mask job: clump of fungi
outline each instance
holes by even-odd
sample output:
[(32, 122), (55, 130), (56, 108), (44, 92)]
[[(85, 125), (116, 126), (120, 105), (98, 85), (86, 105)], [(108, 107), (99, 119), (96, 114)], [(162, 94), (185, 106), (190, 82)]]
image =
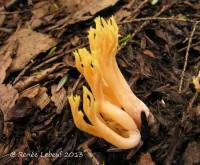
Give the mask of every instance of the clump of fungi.
[[(79, 110), (80, 100), (80, 96), (69, 96), (68, 99), (70, 104), (74, 122), (79, 129), (95, 136), (102, 138), (117, 147), (123, 149), (129, 149), (135, 147), (140, 143), (141, 139), (140, 128), (141, 130), (141, 114), (143, 111), (148, 119), (150, 112), (146, 105), (134, 95), (119, 69), (116, 60), (116, 56), (118, 45), (118, 27), (113, 17), (106, 21), (102, 18), (99, 17), (95, 19), (96, 28), (90, 28), (88, 38), (89, 36), (90, 52), (85, 47), (74, 52), (76, 67), (85, 78), (92, 92), (92, 93), (83, 85), (83, 112)], [(84, 120), (84, 114), (88, 117), (89, 123)]]

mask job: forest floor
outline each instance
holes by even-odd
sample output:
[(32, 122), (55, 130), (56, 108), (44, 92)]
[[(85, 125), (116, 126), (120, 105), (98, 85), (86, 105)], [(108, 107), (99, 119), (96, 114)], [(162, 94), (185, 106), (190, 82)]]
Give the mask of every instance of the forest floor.
[[(200, 79), (198, 75), (200, 68), (200, 0), (194, 0), (101, 0), (72, 0), (0, 0), (0, 7), (0, 165), (24, 164), (43, 165), (55, 164), (78, 165), (101, 165), (151, 165), (156, 164), (171, 165), (195, 165), (200, 164), (200, 87), (199, 83)], [(75, 68), (74, 63), (73, 51), (79, 48), (88, 47), (87, 31), (94, 25), (94, 19), (97, 15), (106, 18), (114, 16), (119, 27), (119, 50), (116, 57), (119, 67), (134, 93), (148, 106), (157, 121), (149, 130), (149, 136), (138, 149), (120, 150), (100, 138), (96, 138), (77, 129), (74, 124), (67, 96), (72, 93), (81, 94), (83, 85), (87, 85), (86, 81)], [(42, 156), (41, 153), (58, 154), (62, 152), (66, 154)], [(196, 82), (192, 81), (196, 78)]]

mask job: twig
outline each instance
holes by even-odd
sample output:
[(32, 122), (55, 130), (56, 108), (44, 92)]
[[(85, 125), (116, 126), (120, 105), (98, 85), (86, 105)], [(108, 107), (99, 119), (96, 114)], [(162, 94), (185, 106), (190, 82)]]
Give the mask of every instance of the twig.
[(1, 32), (10, 33), (14, 30), (12, 29), (2, 27), (0, 27), (0, 30)]
[(11, 84), (15, 84), (26, 72), (30, 67), (31, 69), (31, 67), (34, 63), (34, 61), (33, 63), (31, 59), (31, 63), (26, 66), (18, 75), (15, 79), (13, 83)]
[(86, 154), (88, 157), (89, 159), (90, 157), (94, 165), (100, 165), (100, 163), (93, 154), (91, 150), (88, 146), (92, 144), (97, 140), (95, 139), (97, 138), (93, 137), (91, 138), (85, 142), (78, 146), (78, 150), (82, 149), (85, 154), (86, 152)]
[(144, 18), (138, 18), (129, 20), (125, 20), (125, 21), (118, 23), (121, 24), (134, 22), (149, 21), (166, 21), (181, 22), (187, 22), (191, 23), (200, 22), (196, 20), (186, 19), (179, 18), (173, 17), (146, 17)]
[(112, 152), (113, 153), (126, 151), (124, 149), (116, 148), (117, 147), (114, 147), (107, 149), (106, 152)]
[(140, 141), (139, 145), (135, 148), (131, 150), (130, 151), (126, 157), (127, 160), (130, 160), (139, 150), (143, 145), (143, 143), (144, 142)]
[(81, 80), (83, 76), (81, 75), (80, 75), (74, 84), (72, 88), (69, 92), (70, 96), (72, 94), (77, 87)]
[(184, 65), (181, 75), (181, 76), (178, 92), (181, 93), (182, 91), (183, 80), (184, 78), (186, 69), (188, 61), (190, 46), (191, 48), (191, 44), (194, 33), (199, 22), (198, 20), (194, 25), (188, 41), (188, 44), (185, 57)]
[(80, 150), (82, 148), (84, 148), (84, 146), (89, 146), (95, 142), (96, 141), (96, 137), (93, 137), (89, 139), (83, 143), (79, 145), (77, 149)]
[(10, 8), (16, 4), (18, 0), (10, 0), (6, 5), (0, 8), (0, 11), (2, 11)]

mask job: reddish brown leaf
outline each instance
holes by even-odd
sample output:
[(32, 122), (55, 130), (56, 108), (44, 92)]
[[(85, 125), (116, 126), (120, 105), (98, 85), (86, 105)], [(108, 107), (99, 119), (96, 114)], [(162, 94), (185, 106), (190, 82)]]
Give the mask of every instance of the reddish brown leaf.
[(152, 58), (156, 58), (156, 57), (152, 51), (148, 50), (144, 50), (143, 53), (145, 55)]

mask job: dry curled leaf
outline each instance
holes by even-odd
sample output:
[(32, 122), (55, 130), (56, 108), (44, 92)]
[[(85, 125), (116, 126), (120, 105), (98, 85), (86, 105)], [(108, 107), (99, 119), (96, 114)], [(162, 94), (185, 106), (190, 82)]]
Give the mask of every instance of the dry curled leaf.
[(17, 31), (9, 38), (8, 43), (10, 44), (14, 44), (17, 40), (18, 42), (18, 48), (16, 52), (16, 55), (13, 60), (10, 69), (10, 71), (17, 71), (24, 68), (30, 61), (32, 59), (36, 57), (39, 53), (44, 52), (45, 52), (52, 47), (56, 45), (56, 43), (57, 43), (55, 39), (51, 38), (47, 35), (39, 33), (27, 28), (22, 28)]
[(31, 99), (35, 105), (37, 105), (41, 110), (43, 109), (49, 104), (50, 100), (50, 99), (47, 93), (47, 88), (39, 86), (40, 85), (36, 85), (34, 86), (33, 86), (25, 90), (20, 93), (20, 98), (25, 97), (27, 97)]
[(62, 87), (58, 92), (57, 89), (57, 85), (52, 85), (51, 87), (51, 91), (52, 95), (51, 99), (54, 103), (57, 108), (56, 111), (59, 115), (62, 111), (62, 110), (66, 104), (67, 97), (65, 89)]

